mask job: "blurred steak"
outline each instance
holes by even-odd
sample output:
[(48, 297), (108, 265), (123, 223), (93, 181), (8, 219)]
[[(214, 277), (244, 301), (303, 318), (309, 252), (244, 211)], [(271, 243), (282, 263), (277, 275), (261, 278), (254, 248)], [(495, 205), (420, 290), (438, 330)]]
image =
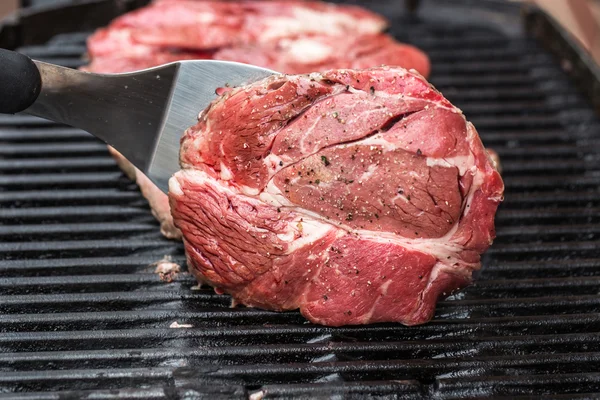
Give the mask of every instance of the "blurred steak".
[[(206, 50), (265, 42), (278, 39), (303, 35), (325, 35), (335, 37), (342, 37), (349, 32), (356, 36), (381, 32), (388, 26), (384, 18), (359, 7), (335, 5), (316, 1), (307, 2), (291, 1), (262, 1), (250, 0), (234, 2), (183, 0), (160, 0), (148, 6), (122, 16), (111, 24), (108, 37), (118, 36), (120, 40), (127, 40), (136, 45), (128, 48), (128, 52), (142, 53), (155, 47), (172, 48), (183, 48), (193, 50)], [(113, 52), (112, 43), (96, 39), (90, 49), (92, 56)]]

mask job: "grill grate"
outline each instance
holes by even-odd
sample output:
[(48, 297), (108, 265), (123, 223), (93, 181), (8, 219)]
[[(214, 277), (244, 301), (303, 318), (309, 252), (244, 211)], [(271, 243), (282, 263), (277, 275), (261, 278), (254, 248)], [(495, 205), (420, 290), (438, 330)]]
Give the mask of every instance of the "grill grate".
[[(85, 397), (110, 399), (241, 398), (363, 398), (367, 394), (381, 398), (417, 399), (434, 396), (441, 399), (544, 395), (548, 398), (593, 398), (600, 385), (600, 122), (587, 102), (561, 71), (557, 63), (532, 40), (468, 23), (435, 23), (433, 8), (425, 8), (420, 20), (395, 19), (393, 34), (426, 50), (434, 68), (431, 81), (475, 123), (485, 144), (499, 152), (504, 170), (507, 197), (497, 217), (498, 239), (484, 258), (485, 267), (475, 285), (439, 304), (436, 320), (423, 326), (407, 327), (392, 324), (334, 328), (309, 325), (298, 313), (273, 313), (260, 310), (228, 307), (230, 300), (206, 290), (194, 290), (195, 280), (183, 273), (171, 283), (160, 282), (151, 265), (167, 254), (184, 264), (183, 246), (162, 238), (147, 206), (135, 186), (122, 175), (102, 144), (82, 131), (26, 116), (0, 117), (0, 398), (41, 400)], [(21, 48), (26, 55), (76, 68), (83, 64), (84, 33), (57, 35), (45, 45)], [(194, 326), (190, 329), (170, 329), (173, 321)]]

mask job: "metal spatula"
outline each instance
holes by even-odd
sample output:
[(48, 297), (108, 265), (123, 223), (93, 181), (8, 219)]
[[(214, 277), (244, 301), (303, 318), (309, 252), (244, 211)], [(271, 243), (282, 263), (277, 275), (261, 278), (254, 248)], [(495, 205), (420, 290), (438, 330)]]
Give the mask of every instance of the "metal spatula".
[(11, 114), (23, 112), (82, 129), (92, 134), (115, 148), (144, 173), (165, 193), (168, 189), (168, 179), (179, 169), (178, 158), (181, 136), (185, 130), (197, 122), (198, 115), (216, 97), (215, 89), (227, 86), (239, 86), (277, 73), (254, 66), (239, 63), (209, 60), (183, 61), (132, 73), (109, 75), (87, 73), (33, 60), (19, 53), (0, 49), (0, 113)]

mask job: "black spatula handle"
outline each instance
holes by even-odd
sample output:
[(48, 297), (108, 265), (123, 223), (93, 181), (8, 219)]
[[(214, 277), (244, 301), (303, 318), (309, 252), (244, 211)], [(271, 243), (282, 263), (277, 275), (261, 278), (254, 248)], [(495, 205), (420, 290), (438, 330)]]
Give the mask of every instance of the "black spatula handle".
[(34, 62), (27, 56), (8, 50), (0, 49), (0, 113), (7, 114), (13, 114), (24, 110), (30, 107), (36, 101), (41, 89), (41, 77), (38, 69)]

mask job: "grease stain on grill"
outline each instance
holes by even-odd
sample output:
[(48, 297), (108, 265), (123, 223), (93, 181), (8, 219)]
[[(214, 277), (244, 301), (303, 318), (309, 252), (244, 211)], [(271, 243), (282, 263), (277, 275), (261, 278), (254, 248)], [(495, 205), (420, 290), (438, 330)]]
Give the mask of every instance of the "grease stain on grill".
[[(600, 385), (600, 241), (600, 150), (600, 121), (561, 70), (559, 64), (530, 39), (510, 38), (490, 28), (434, 23), (426, 6), (418, 19), (392, 19), (392, 33), (428, 52), (433, 66), (432, 82), (476, 124), (484, 144), (499, 152), (507, 185), (506, 199), (497, 216), (498, 235), (473, 286), (440, 302), (433, 322), (415, 327), (387, 324), (335, 328), (312, 326), (297, 312), (277, 313), (249, 308), (229, 308), (230, 299), (198, 286), (189, 274), (181, 274), (170, 282), (159, 281), (150, 265), (166, 255), (186, 269), (182, 245), (162, 238), (146, 204), (134, 185), (123, 177), (101, 143), (83, 132), (24, 115), (0, 117), (0, 392), (11, 392), (12, 398), (79, 398), (83, 397), (171, 399), (189, 396), (242, 399), (333, 398), (364, 398), (365, 394), (392, 399), (508, 397), (555, 394), (566, 396), (597, 392)], [(60, 34), (45, 45), (21, 49), (33, 58), (79, 67), (87, 34)]]

